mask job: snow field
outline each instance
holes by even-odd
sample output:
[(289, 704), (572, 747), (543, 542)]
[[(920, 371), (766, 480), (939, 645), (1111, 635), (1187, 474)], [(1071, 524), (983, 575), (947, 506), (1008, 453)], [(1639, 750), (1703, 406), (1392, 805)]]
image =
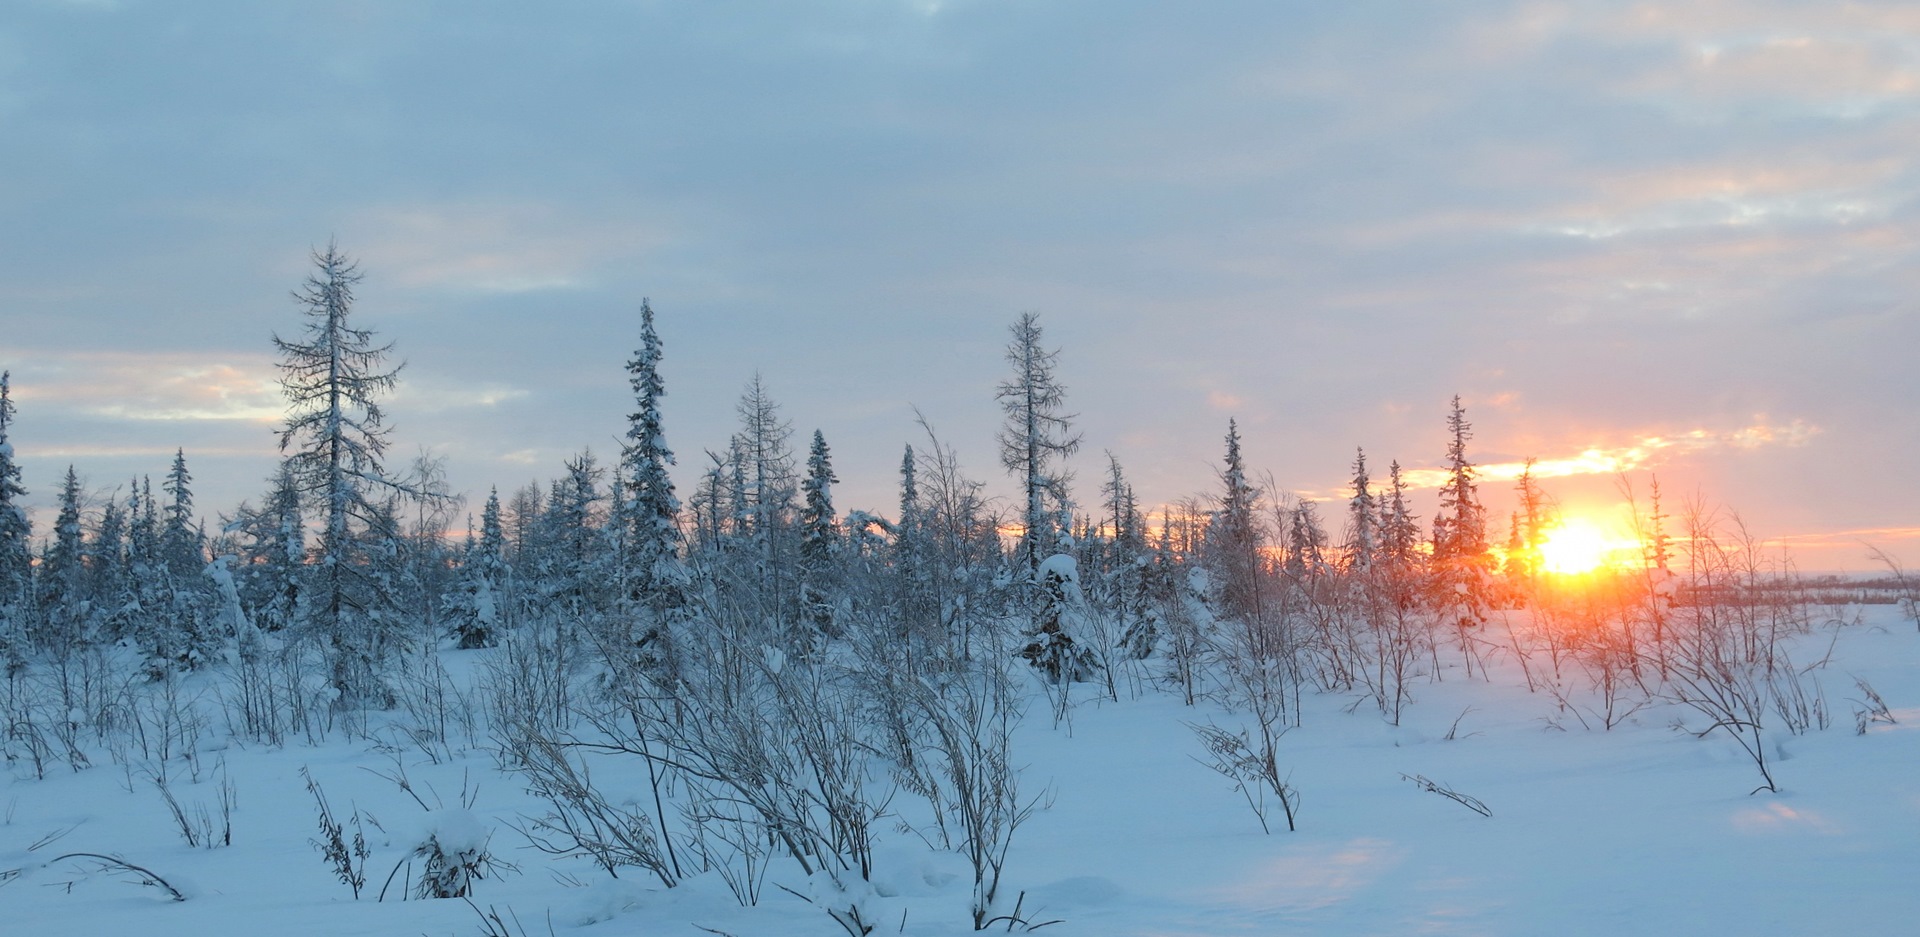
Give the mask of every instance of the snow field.
[[(1299, 832), (1264, 834), (1231, 782), (1203, 766), (1189, 722), (1237, 726), (1239, 717), (1209, 704), (1191, 708), (1149, 686), (1110, 702), (1082, 683), (1059, 726), (1036, 685), (1014, 745), (1025, 791), (1051, 802), (1015, 835), (1000, 906), (1056, 935), (1415, 934), (1501, 935), (1886, 934), (1909, 932), (1920, 905), (1920, 635), (1889, 606), (1794, 640), (1795, 661), (1829, 660), (1814, 671), (1832, 724), (1797, 736), (1770, 722), (1765, 735), (1780, 793), (1747, 794), (1759, 781), (1751, 760), (1722, 732), (1699, 737), (1700, 715), (1670, 702), (1647, 706), (1611, 731), (1584, 727), (1547, 692), (1530, 692), (1512, 657), (1493, 654), (1487, 679), (1451, 664), (1436, 682), (1418, 681), (1400, 727), (1385, 724), (1372, 703), (1337, 694), (1305, 695), (1302, 724), (1281, 739), (1282, 766), (1302, 796)], [(776, 886), (807, 894), (823, 887), (776, 863), (758, 907), (741, 908), (716, 874), (694, 874), (670, 891), (637, 868), (613, 879), (584, 859), (557, 859), (529, 848), (512, 826), (542, 807), (496, 765), (483, 737), (417, 742), (401, 726), (276, 748), (228, 739), (213, 699), (222, 678), (200, 673), (184, 686), (212, 716), (194, 758), (117, 765), (103, 747), (80, 772), (56, 761), (39, 780), (24, 762), (10, 763), (0, 787), (1, 917), (8, 935), (480, 935), (488, 929), (475, 907), (459, 900), (403, 900), (423, 864), (406, 856), (432, 831), (448, 850), (485, 842), (496, 859), (516, 865), (473, 883), (478, 912), (495, 911), (513, 934), (843, 934), (823, 912)], [(878, 934), (969, 934), (967, 863), (896, 827), (924, 809), (902, 792), (884, 821), (866, 911)], [(361, 816), (367, 885), (357, 902), (314, 847), (316, 810), (302, 768), (324, 789), (337, 820)], [(203, 808), (217, 830), (223, 776), (233, 787), (232, 846), (188, 847), (151, 776), (161, 771), (190, 821)], [(595, 784), (650, 808), (646, 771), (633, 757), (594, 760)], [(189, 896), (181, 903), (86, 859), (51, 860), (76, 851), (114, 855), (151, 870)], [(1898, 719), (1855, 734), (1856, 677), (1868, 681)], [(477, 687), (486, 652), (442, 652), (455, 687)], [(1487, 818), (1401, 777), (1419, 775), (1485, 802)], [(1567, 672), (1573, 700), (1586, 700), (1579, 677)]]

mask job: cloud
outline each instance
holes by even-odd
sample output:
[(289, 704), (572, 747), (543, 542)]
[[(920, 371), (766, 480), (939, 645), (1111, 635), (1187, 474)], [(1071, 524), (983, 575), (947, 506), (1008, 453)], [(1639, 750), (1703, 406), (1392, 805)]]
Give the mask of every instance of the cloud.
[(394, 394), (392, 408), (412, 413), (439, 414), (455, 410), (492, 408), (507, 402), (529, 398), (531, 393), (528, 389), (504, 383), (491, 381), (469, 383), (439, 375), (405, 374)]
[(1737, 159), (1674, 165), (1654, 171), (1605, 176), (1592, 181), (1593, 196), (1587, 202), (1547, 208), (1539, 219), (1521, 225), (1524, 232), (1600, 240), (1638, 234), (1696, 228), (1754, 228), (1783, 224), (1845, 225), (1886, 219), (1896, 207), (1893, 197), (1905, 168), (1903, 161), (1883, 156), (1847, 161), (1778, 155), (1769, 162)]
[[(12, 393), (20, 404), (105, 420), (143, 423), (194, 422), (278, 424), (287, 412), (277, 364), (264, 356), (210, 359), (188, 352), (35, 352), (5, 353), (4, 358), (14, 360)], [(386, 407), (424, 415), (494, 407), (530, 396), (530, 390), (505, 382), (406, 370)], [(138, 446), (128, 454), (147, 450)]]
[[(170, 458), (184, 447), (168, 445), (42, 445), (28, 444), (20, 447), (20, 454), (25, 458), (57, 460), (155, 458)], [(228, 457), (252, 459), (262, 455), (262, 448), (247, 448), (195, 447), (191, 454), (194, 459)]]
[(1206, 398), (1208, 406), (1216, 410), (1225, 411), (1235, 411), (1245, 406), (1245, 401), (1242, 397), (1222, 391), (1214, 390), (1208, 392)]
[(583, 215), (576, 207), (529, 201), (475, 201), (443, 204), (379, 205), (358, 210), (347, 224), (356, 232), (355, 256), (378, 257), (383, 276), (406, 288), (460, 292), (511, 294), (582, 289), (590, 285), (598, 268), (612, 261), (634, 262), (671, 240), (663, 229), (631, 221), (608, 221)]
[[(1526, 461), (1508, 461), (1475, 465), (1475, 471), (1481, 480), (1512, 481), (1530, 470), (1535, 479), (1593, 475), (1616, 475), (1655, 467), (1676, 458), (1723, 449), (1754, 450), (1770, 446), (1800, 447), (1806, 445), (1820, 429), (1797, 419), (1783, 425), (1767, 424), (1761, 416), (1761, 422), (1729, 430), (1694, 429), (1680, 432), (1643, 435), (1630, 445), (1589, 448), (1575, 453)], [(1419, 468), (1402, 471), (1402, 482), (1410, 489), (1439, 488), (1447, 482), (1450, 473), (1445, 468)]]
[(1892, 526), (1798, 534), (1781, 535), (1768, 538), (1768, 543), (1803, 548), (1861, 547), (1884, 541), (1905, 541), (1920, 540), (1920, 527), (1906, 526)]
[(1625, 87), (1629, 92), (1655, 100), (1687, 119), (1722, 121), (1763, 113), (1779, 116), (1812, 116), (1845, 121), (1860, 120), (1911, 107), (1920, 91), (1920, 63), (1896, 34), (1868, 35), (1778, 24), (1767, 35), (1710, 35), (1689, 42), (1684, 53), (1633, 78)]
[(38, 350), (6, 353), (4, 357), (16, 361), (13, 393), (21, 402), (66, 409), (92, 417), (136, 421), (229, 421), (271, 423), (284, 417), (285, 407), (274, 365), (263, 357), (206, 357), (186, 352), (66, 352)]

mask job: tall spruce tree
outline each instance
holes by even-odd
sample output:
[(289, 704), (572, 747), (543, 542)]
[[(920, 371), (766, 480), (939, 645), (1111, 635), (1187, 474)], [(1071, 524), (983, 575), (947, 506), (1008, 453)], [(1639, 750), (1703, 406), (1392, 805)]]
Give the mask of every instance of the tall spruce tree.
[(1406, 490), (1401, 467), (1395, 459), (1390, 464), (1388, 497), (1380, 504), (1380, 523), (1381, 551), (1385, 560), (1394, 567), (1403, 569), (1412, 566), (1419, 558), (1418, 546), (1420, 539), (1417, 517), (1411, 513), (1406, 502)]
[(354, 287), (362, 279), (356, 264), (332, 244), (313, 254), (314, 269), (295, 296), (305, 321), (299, 339), (272, 338), (281, 356), (281, 386), (289, 405), (279, 441), (295, 489), (321, 520), (310, 601), (303, 604), (309, 629), (328, 647), (331, 682), (341, 706), (390, 704), (392, 695), (379, 677), (381, 663), (403, 635), (397, 623), (381, 612), (384, 574), (373, 568), (384, 555), (372, 546), (386, 535), (391, 516), (378, 497), (400, 486), (386, 475), (383, 464), (389, 433), (378, 398), (395, 387), (400, 368), (385, 365), (392, 345), (375, 345), (372, 331), (352, 326)]
[(675, 615), (685, 605), (685, 573), (680, 560), (679, 505), (668, 469), (676, 460), (663, 435), (660, 403), (666, 392), (659, 370), (663, 350), (649, 302), (643, 299), (641, 345), (626, 366), (636, 400), (622, 452), (621, 473), (626, 495), (620, 500), (624, 546), (625, 598), (652, 612), (653, 620), (637, 638), (644, 642), (654, 637), (663, 617)]
[(1151, 653), (1158, 638), (1156, 626), (1146, 617), (1147, 604), (1144, 584), (1148, 553), (1144, 527), (1133, 488), (1126, 478), (1117, 456), (1108, 451), (1108, 476), (1102, 487), (1111, 535), (1106, 544), (1104, 567), (1101, 571), (1099, 594), (1121, 625), (1122, 633), (1119, 643), (1129, 657), (1142, 660)]
[(896, 593), (897, 635), (904, 636), (934, 634), (939, 612), (930, 566), (932, 559), (915, 451), (910, 443), (904, 449), (900, 467), (899, 514), (895, 524), (892, 551), (892, 566), (899, 584)]
[(1258, 615), (1260, 604), (1259, 573), (1260, 533), (1256, 519), (1260, 493), (1248, 480), (1241, 450), (1241, 440), (1236, 421), (1230, 419), (1221, 479), (1223, 488), (1219, 508), (1207, 530), (1206, 549), (1220, 578), (1219, 592), (1223, 610), (1228, 617), (1249, 620)]
[(1348, 504), (1347, 538), (1343, 560), (1348, 569), (1363, 572), (1374, 566), (1375, 555), (1379, 548), (1378, 515), (1377, 499), (1371, 490), (1364, 449), (1356, 449), (1351, 486), (1353, 492)]
[(37, 604), (42, 617), (37, 646), (62, 657), (86, 642), (85, 626), (87, 622), (86, 572), (84, 562), (84, 534), (81, 515), (81, 486), (75, 468), (70, 464), (60, 491), (53, 538), (46, 547), (37, 577), (39, 596)]
[(901, 558), (895, 561), (901, 563), (911, 563), (918, 550), (922, 508), (920, 502), (918, 475), (914, 450), (911, 444), (906, 444), (899, 471), (900, 477), (899, 512), (895, 530), (895, 541)]
[(1466, 442), (1473, 436), (1458, 395), (1452, 401), (1448, 422), (1447, 479), (1440, 491), (1440, 506), (1434, 522), (1433, 555), (1437, 564), (1474, 564), (1487, 553), (1487, 540), (1484, 512), (1477, 495), (1477, 467), (1466, 457)]
[(137, 608), (142, 615), (154, 608), (159, 601), (157, 596), (164, 573), (160, 535), (160, 525), (152, 494), (150, 478), (143, 476), (129, 482), (128, 513), (127, 563)]
[(804, 606), (815, 627), (826, 633), (834, 632), (833, 586), (834, 582), (834, 563), (841, 533), (833, 503), (831, 485), (839, 480), (832, 468), (830, 451), (821, 431), (816, 430), (811, 439), (806, 475), (802, 483), (800, 559)]
[(117, 497), (108, 497), (86, 552), (89, 581), (88, 591), (94, 604), (93, 616), (102, 642), (112, 642), (122, 636), (125, 616), (124, 611), (131, 599), (126, 550), (127, 516), (124, 508)]
[(812, 435), (807, 466), (807, 473), (802, 483), (801, 534), (801, 561), (810, 568), (824, 568), (839, 538), (840, 530), (832, 499), (831, 485), (839, 480), (832, 468), (830, 450), (821, 431), (817, 430)]
[(1439, 601), (1456, 607), (1460, 626), (1476, 625), (1484, 620), (1487, 601), (1486, 574), (1492, 561), (1489, 553), (1484, 510), (1477, 495), (1477, 468), (1466, 456), (1466, 443), (1471, 437), (1471, 428), (1458, 395), (1453, 397), (1448, 422), (1447, 479), (1440, 490), (1439, 505), (1434, 522), (1432, 558)]
[(177, 451), (162, 489), (171, 498), (165, 509), (161, 535), (163, 559), (177, 581), (186, 582), (195, 580), (206, 564), (203, 537), (194, 522), (190, 475), (182, 449)]
[(1074, 416), (1065, 411), (1065, 388), (1056, 377), (1059, 351), (1045, 348), (1037, 313), (1027, 312), (1010, 327), (1011, 336), (1005, 356), (1014, 373), (999, 385), (996, 394), (1006, 416), (999, 438), (1003, 467), (1017, 478), (1021, 487), (1023, 532), (1020, 538), (1018, 572), (1031, 578), (1044, 558), (1056, 550), (1065, 528), (1062, 518), (1071, 508), (1069, 489), (1072, 476), (1062, 463), (1077, 450), (1082, 437), (1071, 429)]

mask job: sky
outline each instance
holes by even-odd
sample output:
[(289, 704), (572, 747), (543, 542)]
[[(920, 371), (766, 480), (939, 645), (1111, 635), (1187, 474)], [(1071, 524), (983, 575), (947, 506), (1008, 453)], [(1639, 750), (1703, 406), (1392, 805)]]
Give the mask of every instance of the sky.
[(185, 452), (207, 519), (265, 491), (283, 411), (271, 338), (301, 328), (292, 294), (330, 239), (361, 263), (355, 324), (393, 343), (403, 382), (387, 400), (395, 461), (436, 454), (471, 501), (553, 477), (583, 447), (610, 461), (633, 403), (624, 372), (649, 298), (666, 348), (664, 421), (683, 493), (733, 430), (740, 391), (758, 374), (803, 442), (817, 427), (834, 449), (837, 506), (891, 512), (902, 445), (925, 443), (919, 413), (993, 494), (1012, 494), (994, 440), (1009, 324), (1037, 311), (1083, 436), (1077, 493), (1094, 503), (1109, 451), (1150, 506), (1214, 491), (1228, 419), (1239, 421), (1249, 465), (1279, 490), (1340, 499), (1357, 446), (1378, 475), (1396, 458), (1419, 482), (1444, 460), (1449, 399), (1463, 400), (1489, 504), (1503, 518), (1515, 467), (1529, 457), (1568, 512), (1605, 509), (1657, 477), (1675, 515), (1689, 504), (1738, 516), (1756, 537), (1789, 545), (1802, 568), (1870, 570), (1869, 544), (1920, 566), (1917, 248), (1920, 243), (1920, 9), (1898, 3), (1206, 3), (823, 0), (813, 3), (160, 2), (20, 0), (0, 18), (0, 355), (19, 411), (10, 433), (41, 521), (69, 463), (101, 499)]

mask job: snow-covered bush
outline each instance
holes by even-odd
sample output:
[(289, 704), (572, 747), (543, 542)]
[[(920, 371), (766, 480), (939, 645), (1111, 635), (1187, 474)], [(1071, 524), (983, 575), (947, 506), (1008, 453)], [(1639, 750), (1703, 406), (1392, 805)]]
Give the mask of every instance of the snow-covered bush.
[(414, 896), (422, 899), (443, 898), (462, 898), (470, 895), (473, 882), (484, 878), (499, 867), (488, 849), (492, 833), (470, 810), (456, 809), (439, 811), (432, 815), (423, 840), (409, 853), (409, 857), (423, 860), (423, 869), (412, 890)]

